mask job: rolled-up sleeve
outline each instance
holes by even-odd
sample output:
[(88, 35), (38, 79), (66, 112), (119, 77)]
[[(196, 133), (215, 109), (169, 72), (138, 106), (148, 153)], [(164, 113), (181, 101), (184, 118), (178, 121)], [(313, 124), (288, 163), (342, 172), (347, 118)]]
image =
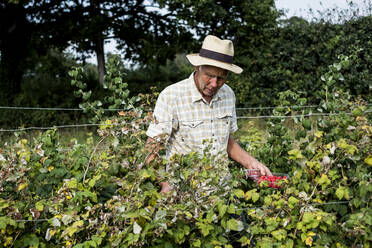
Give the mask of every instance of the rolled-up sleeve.
[(168, 89), (165, 89), (160, 93), (155, 106), (153, 117), (154, 115), (154, 120), (150, 123), (149, 127), (146, 133), (148, 137), (154, 138), (160, 135), (164, 135), (165, 134), (169, 136), (171, 134), (172, 130), (172, 122), (174, 121), (173, 112), (173, 106), (172, 102), (171, 95)]

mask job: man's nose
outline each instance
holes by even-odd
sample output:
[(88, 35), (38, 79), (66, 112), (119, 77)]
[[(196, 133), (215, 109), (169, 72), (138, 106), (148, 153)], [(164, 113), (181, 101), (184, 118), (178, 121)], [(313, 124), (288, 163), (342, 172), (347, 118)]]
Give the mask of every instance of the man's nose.
[(211, 86), (213, 87), (217, 87), (218, 86), (217, 79), (218, 81), (217, 76), (215, 76), (211, 78), (210, 81), (209, 80)]

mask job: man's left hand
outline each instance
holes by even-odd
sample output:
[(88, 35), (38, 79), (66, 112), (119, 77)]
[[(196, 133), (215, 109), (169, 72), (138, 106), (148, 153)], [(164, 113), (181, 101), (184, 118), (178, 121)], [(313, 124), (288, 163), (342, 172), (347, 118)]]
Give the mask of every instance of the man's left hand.
[(256, 160), (257, 159), (252, 158), (252, 159), (248, 165), (245, 167), (248, 169), (254, 170), (258, 170), (260, 174), (260, 176), (272, 176), (272, 174), (270, 170), (263, 164)]

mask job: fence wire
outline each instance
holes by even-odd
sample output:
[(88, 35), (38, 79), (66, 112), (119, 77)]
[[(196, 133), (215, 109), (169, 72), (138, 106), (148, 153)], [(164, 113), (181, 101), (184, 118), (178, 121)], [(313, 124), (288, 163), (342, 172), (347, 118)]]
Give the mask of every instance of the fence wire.
[[(74, 124), (68, 125), (61, 125), (46, 127), (30, 127), (20, 128), (4, 129), (0, 129), (0, 132), (17, 132), (35, 130), (48, 130), (52, 129), (73, 128), (85, 127), (102, 126), (112, 126), (131, 125), (133, 122), (123, 122), (121, 123), (115, 123), (109, 124), (103, 123), (97, 124), (99, 123)], [(251, 116), (239, 116), (235, 119), (257, 119), (278, 118), (282, 119), (295, 118), (323, 116), (337, 116), (342, 114), (351, 115), (353, 113), (342, 112), (344, 113), (316, 113), (299, 115), (279, 116), (273, 115)], [(188, 122), (207, 121), (214, 120), (218, 119), (197, 119), (195, 120), (179, 120), (178, 122), (184, 123)], [(164, 123), (175, 122), (174, 121), (168, 121), (156, 122), (159, 123)], [(366, 113), (372, 113), (372, 109), (367, 111), (363, 111)]]
[[(22, 110), (53, 111), (84, 111), (83, 109), (79, 108), (66, 108), (46, 107), (34, 107), (14, 106), (0, 106), (0, 111), (1, 109), (6, 110)], [(287, 108), (294, 109), (298, 109), (313, 108), (320, 107), (317, 105), (293, 105), (291, 106), (277, 106), (257, 107), (239, 107), (235, 109), (238, 110), (259, 110), (278, 109), (289, 109)], [(126, 109), (114, 108), (116, 109), (102, 109), (105, 111), (126, 111)], [(372, 104), (367, 104), (367, 106), (372, 106)]]

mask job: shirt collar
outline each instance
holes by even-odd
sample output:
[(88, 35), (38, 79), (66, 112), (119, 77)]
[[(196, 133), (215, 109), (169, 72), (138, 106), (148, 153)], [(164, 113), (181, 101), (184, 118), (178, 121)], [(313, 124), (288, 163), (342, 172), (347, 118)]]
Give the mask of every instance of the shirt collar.
[[(191, 85), (191, 92), (192, 102), (194, 103), (201, 100), (204, 101), (205, 101), (202, 96), (197, 87), (196, 86), (194, 79), (194, 73), (196, 72), (192, 72), (189, 78), (189, 82)], [(224, 86), (222, 86), (219, 90), (216, 95), (214, 95), (211, 101), (212, 104), (213, 102), (221, 99), (221, 91)]]

